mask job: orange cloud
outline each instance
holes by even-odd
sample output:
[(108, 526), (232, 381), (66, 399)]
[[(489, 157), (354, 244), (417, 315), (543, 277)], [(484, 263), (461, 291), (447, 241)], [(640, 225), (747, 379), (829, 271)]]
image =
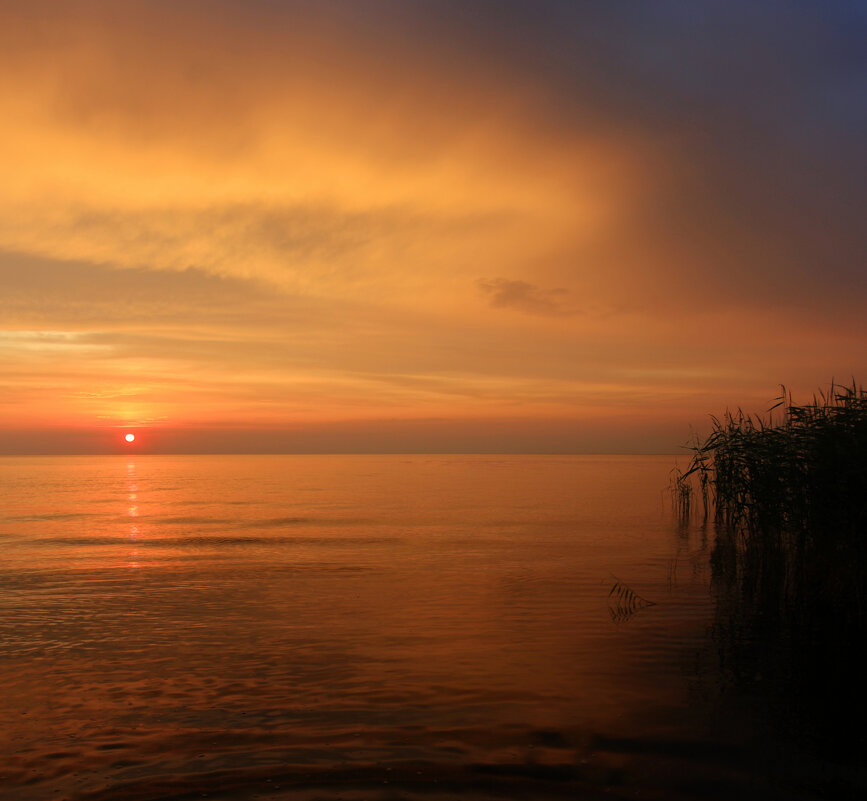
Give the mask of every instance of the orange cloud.
[[(630, 420), (653, 419), (659, 431), (683, 430), (724, 403), (764, 403), (779, 380), (807, 388), (865, 365), (864, 287), (846, 271), (858, 246), (841, 213), (832, 249), (826, 227), (805, 224), (799, 215), (821, 191), (815, 180), (803, 195), (761, 193), (734, 137), (710, 111), (697, 122), (683, 114), (676, 76), (662, 75), (656, 100), (609, 76), (610, 86), (592, 77), (612, 62), (628, 70), (630, 60), (589, 39), (554, 62), (531, 26), (480, 33), (472, 26), (457, 29), (447, 12), (397, 6), (363, 12), (353, 5), (130, 2), (33, 3), (0, 11), (0, 152), (5, 153), (0, 198), (0, 357), (3, 427), (60, 424), (80, 428), (122, 425), (248, 427), (369, 425), (376, 420), (445, 420), (453, 433), (488, 424), (501, 433), (543, 431), (542, 420), (574, 421), (619, 441)], [(809, 260), (832, 250), (839, 258), (824, 275)], [(767, 167), (767, 179), (789, 180), (786, 159)], [(600, 11), (630, 41), (641, 33)]]

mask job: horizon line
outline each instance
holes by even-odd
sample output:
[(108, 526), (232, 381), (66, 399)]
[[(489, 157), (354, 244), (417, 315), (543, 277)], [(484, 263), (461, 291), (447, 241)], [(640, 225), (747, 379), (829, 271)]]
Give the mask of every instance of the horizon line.
[(686, 453), (668, 452), (613, 451), (182, 451), (161, 451), (141, 452), (101, 451), (99, 452), (18, 452), (0, 453), (0, 458), (7, 457), (78, 456), (123, 456), (127, 457), (154, 456), (348, 456), (680, 456)]

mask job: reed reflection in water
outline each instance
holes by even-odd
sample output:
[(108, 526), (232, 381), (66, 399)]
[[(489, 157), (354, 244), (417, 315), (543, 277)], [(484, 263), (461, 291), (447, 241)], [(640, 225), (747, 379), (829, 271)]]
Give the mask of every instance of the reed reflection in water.
[[(708, 564), (713, 533), (676, 521), (664, 492), (671, 457), (239, 457), (33, 458), (0, 459), (4, 504), (0, 518), (4, 615), (0, 659), (3, 725), (0, 799), (105, 799), (256, 798), (651, 797), (668, 798), (774, 797), (784, 769), (766, 768), (748, 723), (721, 713), (719, 665), (711, 630), (716, 617)], [(654, 604), (634, 604), (615, 584)], [(785, 792), (806, 786), (795, 774)]]

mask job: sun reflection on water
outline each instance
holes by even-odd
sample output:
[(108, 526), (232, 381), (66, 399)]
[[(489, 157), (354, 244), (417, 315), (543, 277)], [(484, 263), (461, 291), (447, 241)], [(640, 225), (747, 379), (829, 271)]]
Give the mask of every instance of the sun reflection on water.
[[(135, 461), (131, 461), (126, 464), (127, 478), (127, 493), (129, 501), (134, 502), (138, 500), (138, 485)], [(135, 545), (141, 533), (139, 523), (133, 522), (139, 515), (139, 508), (137, 503), (131, 503), (128, 508), (127, 516), (132, 519), (129, 524), (129, 539), (131, 544)], [(142, 566), (138, 560), (139, 552), (136, 546), (127, 552), (126, 567), (130, 570), (137, 570)]]

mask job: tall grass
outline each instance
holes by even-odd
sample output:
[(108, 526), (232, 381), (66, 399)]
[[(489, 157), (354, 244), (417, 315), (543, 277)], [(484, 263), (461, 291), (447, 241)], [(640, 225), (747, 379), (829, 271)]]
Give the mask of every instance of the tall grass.
[[(712, 507), (717, 521), (740, 532), (747, 537), (786, 533), (804, 540), (817, 536), (839, 540), (863, 536), (867, 525), (867, 393), (853, 382), (852, 386), (831, 385), (829, 392), (819, 392), (809, 404), (794, 405), (784, 386), (767, 419), (738, 411), (726, 413), (722, 418), (712, 417), (713, 429), (705, 441), (692, 445), (693, 458), (686, 472), (675, 475), (674, 486), (679, 505), (689, 505), (696, 491), (692, 478), (696, 479), (706, 511)], [(781, 409), (781, 419), (774, 422), (774, 411)]]
[[(739, 686), (773, 695), (786, 727), (805, 726), (822, 751), (837, 753), (867, 747), (867, 738), (860, 724), (842, 729), (831, 712), (867, 702), (867, 689), (863, 680), (867, 628), (867, 393), (853, 382), (851, 386), (832, 385), (827, 392), (818, 392), (808, 404), (795, 405), (785, 387), (765, 417), (746, 414), (740, 409), (713, 420), (713, 429), (705, 440), (691, 445), (692, 459), (686, 471), (673, 471), (672, 490), (681, 513), (688, 516), (700, 497), (704, 514), (714, 518), (717, 533), (711, 560), (718, 607), (716, 627), (723, 665)], [(762, 677), (759, 688), (754, 677)]]
[(784, 387), (766, 419), (738, 410), (713, 419), (713, 428), (707, 439), (692, 446), (693, 458), (687, 470), (674, 476), (675, 497), (683, 513), (688, 513), (691, 500), (700, 493), (705, 514), (713, 513), (717, 526), (718, 554), (728, 547), (743, 578), (780, 584), (786, 596), (799, 596), (808, 591), (814, 599), (821, 592), (844, 595), (862, 623), (867, 619), (867, 595), (863, 573), (867, 567), (867, 393), (853, 381), (851, 387), (832, 384), (828, 392), (818, 392), (809, 404), (795, 405)]

